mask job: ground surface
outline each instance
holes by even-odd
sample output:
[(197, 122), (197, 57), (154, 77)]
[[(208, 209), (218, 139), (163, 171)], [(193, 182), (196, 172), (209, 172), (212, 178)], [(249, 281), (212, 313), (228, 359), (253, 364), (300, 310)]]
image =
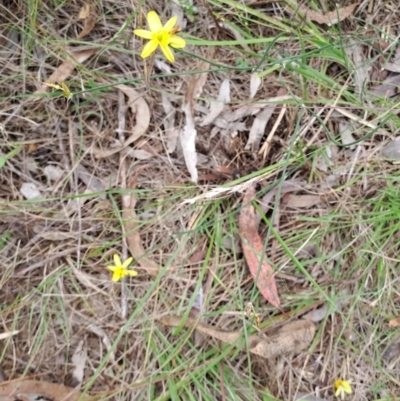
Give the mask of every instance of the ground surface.
[[(114, 400), (295, 400), (302, 394), (328, 400), (335, 399), (333, 384), (339, 377), (351, 381), (353, 391), (348, 400), (396, 400), (400, 393), (398, 317), (399, 303), (398, 259), (400, 240), (398, 165), (387, 158), (396, 159), (399, 153), (395, 140), (400, 124), (398, 116), (399, 53), (397, 41), (400, 6), (395, 2), (310, 0), (299, 4), (292, 1), (209, 0), (198, 4), (157, 1), (51, 1), (5, 0), (0, 6), (0, 212), (1, 320), (2, 324), (1, 359), (4, 381), (23, 377), (79, 387), (88, 396)], [(187, 45), (182, 51), (174, 51), (176, 61), (170, 65), (158, 50), (145, 69), (140, 53), (143, 43), (131, 31), (146, 26), (146, 12), (156, 10), (163, 21), (176, 14)], [(260, 237), (263, 251), (275, 274), (280, 310), (261, 295), (241, 247), (250, 235), (239, 223), (239, 214), (249, 206), (255, 229), (250, 238)], [(267, 359), (251, 351), (251, 339), (270, 335), (292, 321), (310, 322), (314, 318), (316, 333), (304, 349), (291, 348)], [(216, 336), (182, 326), (188, 315), (220, 330), (238, 331), (242, 339), (230, 346)], [(138, 275), (114, 283), (108, 267), (116, 253), (123, 261), (132, 255)], [(167, 324), (172, 315), (184, 319), (177, 329)], [(41, 83), (67, 84), (67, 92)], [(197, 164), (190, 140), (195, 128)], [(242, 200), (251, 188), (257, 193), (246, 201)]]

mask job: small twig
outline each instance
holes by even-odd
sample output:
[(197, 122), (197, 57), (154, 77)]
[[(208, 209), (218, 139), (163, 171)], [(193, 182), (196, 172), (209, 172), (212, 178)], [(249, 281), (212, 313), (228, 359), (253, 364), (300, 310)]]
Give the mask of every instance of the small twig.
[(274, 135), (286, 111), (286, 107), (284, 104), (277, 119), (267, 138), (259, 152), (259, 154), (263, 154), (263, 159), (265, 160), (268, 154), (271, 147), (271, 142)]

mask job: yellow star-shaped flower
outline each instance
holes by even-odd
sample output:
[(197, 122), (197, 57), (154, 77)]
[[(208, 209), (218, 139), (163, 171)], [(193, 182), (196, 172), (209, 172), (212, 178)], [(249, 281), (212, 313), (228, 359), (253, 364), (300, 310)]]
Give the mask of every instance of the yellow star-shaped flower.
[(339, 379), (334, 382), (335, 394), (336, 397), (341, 397), (342, 401), (347, 393), (348, 395), (352, 394), (352, 388), (350, 384), (351, 382), (351, 380), (345, 381), (347, 380)]
[(134, 34), (145, 39), (151, 40), (144, 46), (141, 55), (142, 58), (147, 58), (160, 46), (163, 53), (169, 62), (174, 62), (175, 59), (172, 51), (170, 47), (175, 48), (184, 48), (186, 44), (185, 40), (174, 34), (179, 32), (179, 28), (174, 28), (178, 18), (175, 16), (168, 20), (166, 24), (163, 27), (158, 14), (154, 11), (150, 11), (147, 15), (147, 21), (150, 31), (142, 29), (138, 29), (134, 30)]
[(132, 261), (133, 259), (132, 257), (128, 258), (124, 263), (122, 263), (120, 258), (116, 253), (113, 257), (115, 265), (113, 266), (107, 266), (108, 269), (113, 272), (112, 281), (116, 282), (122, 279), (126, 276), (130, 276), (134, 277), (138, 274), (135, 270), (131, 270), (127, 269), (127, 268)]

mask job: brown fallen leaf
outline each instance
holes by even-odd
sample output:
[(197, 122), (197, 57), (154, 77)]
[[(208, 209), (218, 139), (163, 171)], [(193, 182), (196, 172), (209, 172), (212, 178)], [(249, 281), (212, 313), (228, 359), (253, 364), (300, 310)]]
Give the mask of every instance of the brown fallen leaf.
[(257, 286), (264, 298), (277, 308), (281, 309), (279, 296), (278, 295), (273, 269), (267, 262), (263, 250), (263, 244), (257, 230), (257, 220), (254, 208), (251, 204), (251, 200), (255, 198), (255, 193), (254, 184), (247, 189), (243, 201), (243, 205), (239, 218), (239, 229), (241, 237), (243, 251), (251, 274)]
[(204, 61), (203, 61), (198, 64), (197, 71), (206, 71), (201, 73), (192, 75), (185, 93), (185, 97), (184, 99), (183, 106), (190, 104), (192, 114), (193, 112), (194, 104), (196, 99), (201, 95), (203, 88), (207, 80), (208, 76), (209, 63)]
[[(186, 166), (191, 176), (191, 180), (194, 182), (198, 182), (197, 159), (197, 154), (195, 144), (197, 133), (194, 118), (194, 105), (197, 97), (201, 94), (203, 87), (207, 80), (208, 74), (207, 72), (192, 75), (185, 93), (184, 101), (182, 106), (182, 110), (185, 115), (185, 125), (181, 131), (179, 136), (185, 161)], [(210, 63), (202, 62), (199, 65), (198, 70), (203, 71), (207, 71)]]
[(81, 20), (84, 20), (84, 26), (81, 32), (78, 36), (77, 39), (81, 39), (90, 33), (94, 27), (95, 26), (97, 14), (95, 5), (92, 0), (86, 0), (80, 11), (78, 18)]
[(83, 63), (85, 61), (90, 57), (96, 53), (98, 49), (94, 48), (84, 50), (72, 53), (69, 55), (72, 60), (67, 60), (62, 63), (51, 75), (47, 80), (45, 85), (43, 83), (41, 88), (35, 91), (34, 94), (38, 94), (45, 93), (49, 88), (46, 84), (63, 83), (70, 75), (71, 75), (77, 64)]
[[(225, 343), (239, 346), (244, 350), (248, 349), (251, 353), (266, 358), (270, 358), (288, 354), (295, 352), (297, 353), (307, 348), (310, 344), (315, 334), (316, 327), (312, 321), (298, 320), (291, 322), (280, 328), (277, 332), (272, 335), (262, 337), (257, 334), (247, 336), (248, 346), (244, 347), (246, 337), (242, 331), (234, 331), (230, 332), (217, 329), (210, 325), (199, 322), (195, 319), (187, 318), (183, 324), (186, 327), (192, 328), (204, 334), (208, 335)], [(158, 319), (162, 324), (172, 327), (179, 327), (182, 323), (182, 317), (178, 316), (165, 316)]]
[(300, 11), (308, 19), (316, 22), (320, 24), (324, 24), (333, 25), (344, 20), (353, 14), (354, 10), (359, 5), (359, 1), (349, 6), (340, 8), (327, 13), (325, 15), (318, 12), (312, 10), (304, 5), (297, 5), (296, 1), (291, 1), (292, 6), (287, 5), (288, 9), (291, 13)]
[[(122, 214), (124, 229), (129, 250), (132, 256), (141, 267), (154, 277), (156, 277), (161, 268), (152, 260), (146, 256), (146, 252), (143, 246), (138, 228), (140, 222), (136, 215), (135, 208), (137, 200), (133, 192), (122, 195), (122, 207), (123, 209)], [(128, 186), (129, 189), (135, 189), (138, 175), (140, 170), (131, 181)]]
[[(5, 382), (0, 384), (0, 400), (3, 401), (28, 400), (41, 400), (64, 401), (66, 400), (71, 401), (80, 401), (89, 400), (89, 397), (82, 396), (80, 391), (73, 388), (58, 384), (43, 381), (29, 380), (24, 380), (20, 381), (15, 381)], [(90, 400), (94, 399), (92, 396)]]
[(395, 328), (400, 326), (400, 317), (398, 317), (389, 321), (389, 327)]
[(131, 134), (122, 145), (111, 149), (103, 150), (94, 149), (93, 152), (96, 158), (104, 158), (120, 152), (136, 141), (146, 133), (150, 123), (150, 109), (142, 95), (134, 89), (126, 85), (121, 85), (115, 86), (120, 90), (129, 98), (128, 106), (131, 110), (132, 114), (135, 118), (136, 122), (131, 131)]

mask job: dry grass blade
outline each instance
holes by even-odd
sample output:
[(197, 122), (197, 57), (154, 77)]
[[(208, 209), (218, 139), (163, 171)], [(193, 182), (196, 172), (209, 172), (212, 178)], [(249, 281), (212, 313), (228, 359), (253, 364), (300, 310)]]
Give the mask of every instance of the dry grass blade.
[[(71, 60), (67, 60), (62, 63), (51, 75), (48, 79), (46, 83), (50, 84), (59, 83), (64, 81), (71, 75), (77, 64), (82, 63), (97, 52), (98, 49), (92, 48), (81, 51), (72, 53), (70, 55)], [(49, 87), (42, 83), (42, 87), (34, 92), (36, 94), (45, 93)]]
[(243, 207), (239, 219), (239, 228), (242, 240), (243, 251), (250, 271), (258, 288), (265, 299), (269, 301), (273, 305), (279, 309), (281, 308), (280, 301), (277, 290), (274, 274), (272, 267), (268, 264), (263, 256), (263, 245), (260, 237), (257, 231), (257, 223), (256, 214), (254, 208), (250, 203), (255, 197), (255, 192), (254, 185), (248, 188), (243, 200)]
[[(137, 200), (134, 193), (122, 195), (122, 204), (123, 210), (122, 214), (124, 225), (124, 229), (129, 250), (132, 256), (142, 268), (146, 270), (153, 277), (157, 276), (160, 269), (156, 263), (145, 255), (145, 250), (143, 246), (138, 228), (138, 224), (139, 220), (136, 215), (135, 208)], [(136, 176), (131, 182), (129, 186), (130, 190), (136, 188)]]
[[(260, 356), (264, 358), (270, 358), (288, 354), (295, 352), (299, 352), (307, 348), (310, 344), (315, 334), (315, 325), (310, 321), (303, 321), (294, 321), (289, 323), (281, 328), (274, 334), (270, 336), (263, 337), (257, 334), (248, 336), (248, 350), (252, 353)], [(204, 334), (208, 335), (225, 343), (230, 344), (236, 344), (240, 340), (245, 338), (243, 331), (231, 331), (233, 332), (219, 330), (210, 325), (199, 322), (195, 319), (189, 318), (184, 322), (184, 326), (195, 329)], [(181, 325), (182, 321), (182, 317), (178, 316), (164, 316), (158, 320), (166, 326), (177, 327)]]

